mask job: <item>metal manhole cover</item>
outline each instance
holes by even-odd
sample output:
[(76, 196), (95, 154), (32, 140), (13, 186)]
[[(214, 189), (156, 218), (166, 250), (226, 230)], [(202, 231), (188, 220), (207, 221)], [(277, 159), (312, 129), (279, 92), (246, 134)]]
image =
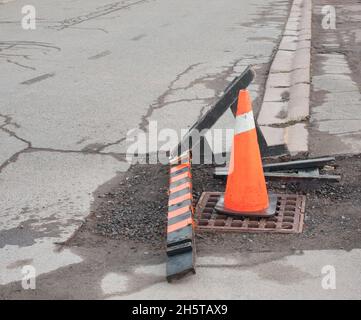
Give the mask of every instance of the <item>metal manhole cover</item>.
[(216, 212), (214, 208), (218, 200), (222, 193), (218, 192), (204, 192), (201, 197), (196, 207), (195, 218), (198, 231), (216, 231), (225, 232), (229, 231), (240, 232), (256, 232), (279, 233), (301, 233), (303, 229), (306, 197), (301, 195), (293, 195), (277, 194), (277, 207), (276, 214), (272, 217), (265, 218), (233, 216), (224, 215)]

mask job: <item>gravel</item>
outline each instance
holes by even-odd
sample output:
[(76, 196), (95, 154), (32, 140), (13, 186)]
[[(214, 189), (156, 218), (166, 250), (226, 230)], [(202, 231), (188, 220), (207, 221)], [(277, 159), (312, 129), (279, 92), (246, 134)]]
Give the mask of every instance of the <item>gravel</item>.
[[(293, 183), (273, 182), (268, 185), (269, 189), (279, 193), (303, 194), (307, 196), (305, 226), (304, 233), (297, 235), (267, 234), (223, 234), (207, 233), (197, 234), (197, 246), (198, 252), (216, 252), (219, 248), (223, 251), (231, 250), (244, 251), (265, 251), (319, 249), (344, 249), (348, 250), (361, 246), (361, 234), (360, 230), (361, 220), (361, 156), (337, 158), (335, 170), (328, 168), (327, 173), (334, 174), (341, 174), (343, 180), (339, 183), (328, 183), (316, 181), (311, 183)], [(136, 165), (131, 168), (124, 180), (120, 182), (109, 192), (99, 195), (98, 204), (86, 226), (91, 232), (107, 237), (124, 241), (131, 240), (139, 245), (146, 244), (158, 249), (165, 246), (166, 235), (168, 176), (168, 166), (158, 165)], [(213, 178), (213, 167), (209, 165), (198, 165), (192, 167), (194, 195), (196, 201), (203, 191), (224, 191), (225, 185), (224, 181)]]

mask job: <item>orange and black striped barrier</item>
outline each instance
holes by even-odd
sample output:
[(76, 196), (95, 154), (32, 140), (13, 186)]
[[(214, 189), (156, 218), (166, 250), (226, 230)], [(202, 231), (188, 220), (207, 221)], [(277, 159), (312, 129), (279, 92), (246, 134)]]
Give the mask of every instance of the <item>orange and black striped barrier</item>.
[(182, 150), (191, 149), (190, 145), (190, 139), (193, 147), (201, 143), (202, 137), (198, 133), (211, 128), (222, 115), (230, 108), (237, 104), (239, 90), (245, 89), (253, 81), (255, 74), (250, 65), (241, 73), (241, 75), (235, 78), (224, 91), (223, 95), (219, 99), (189, 130), (176, 147), (171, 152), (172, 157), (170, 163), (170, 181), (168, 211), (167, 240), (167, 280), (170, 281), (191, 272), (195, 273), (195, 254), (193, 204), (192, 193), (191, 158), (191, 150), (189, 150), (181, 154)]
[(167, 280), (170, 281), (173, 279), (178, 278), (189, 272), (195, 273), (194, 260), (194, 237), (192, 192), (191, 159), (191, 153), (188, 151), (182, 155), (170, 161), (170, 169), (168, 213), (167, 236), (167, 254), (168, 258), (167, 265)]

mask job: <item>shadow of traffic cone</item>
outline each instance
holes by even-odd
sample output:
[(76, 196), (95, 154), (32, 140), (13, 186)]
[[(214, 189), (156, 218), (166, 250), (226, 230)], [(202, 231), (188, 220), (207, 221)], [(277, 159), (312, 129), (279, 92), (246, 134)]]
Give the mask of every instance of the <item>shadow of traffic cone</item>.
[(216, 210), (226, 214), (262, 217), (274, 215), (276, 211), (277, 197), (272, 195), (268, 196), (263, 170), (261, 158), (250, 97), (247, 90), (242, 90), (239, 92), (236, 118), (236, 122), (234, 138), (231, 153), (230, 163), (225, 194), (218, 202), (215, 208)]

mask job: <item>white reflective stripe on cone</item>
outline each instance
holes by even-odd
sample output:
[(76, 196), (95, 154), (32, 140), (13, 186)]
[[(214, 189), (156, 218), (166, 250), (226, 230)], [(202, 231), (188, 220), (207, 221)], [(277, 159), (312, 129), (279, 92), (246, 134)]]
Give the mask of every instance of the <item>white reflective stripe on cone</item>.
[(253, 112), (252, 110), (248, 112), (237, 116), (236, 119), (235, 134), (239, 134), (242, 133), (255, 129), (255, 124)]

